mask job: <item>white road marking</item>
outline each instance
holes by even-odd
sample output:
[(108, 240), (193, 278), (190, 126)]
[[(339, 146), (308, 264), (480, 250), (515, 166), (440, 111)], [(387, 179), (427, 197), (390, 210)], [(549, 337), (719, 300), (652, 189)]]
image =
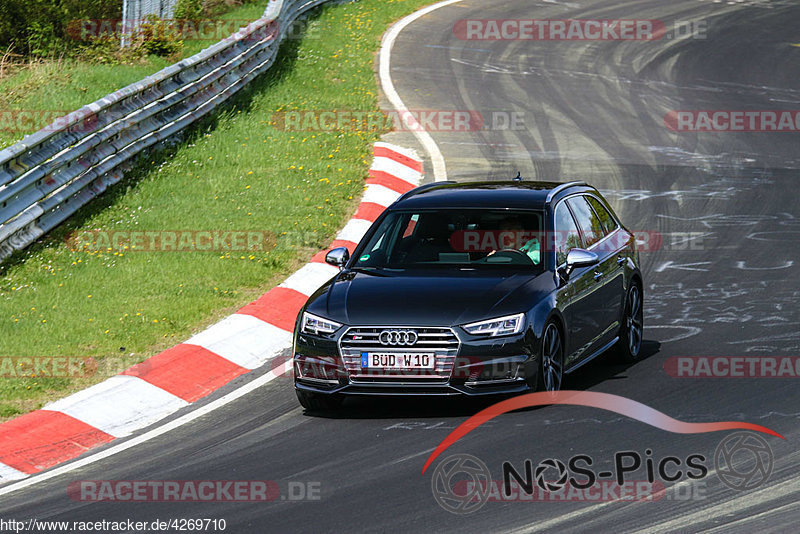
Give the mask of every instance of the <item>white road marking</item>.
[(385, 148), (402, 155), (408, 158), (421, 163), (420, 157), (418, 155), (415, 150), (409, 148), (403, 147), (385, 142), (379, 141), (374, 143), (374, 148)]
[(292, 343), (292, 333), (252, 316), (244, 314), (233, 314), (186, 341), (186, 343), (200, 346), (246, 369), (254, 369), (264, 364)]
[(270, 372), (255, 379), (239, 388), (208, 404), (167, 423), (145, 433), (91, 455), (30, 477), (26, 479), (0, 488), (0, 496), (9, 494), (78, 469), (87, 466), (160, 436), (174, 429), (178, 428), (234, 401), (275, 379), (278, 375)]
[[(682, 515), (678, 518), (663, 522), (659, 522), (657, 527), (659, 531), (663, 532), (684, 529), (688, 528), (694, 530), (697, 524), (707, 522), (720, 517), (729, 517), (735, 513), (741, 513), (746, 510), (793, 495), (800, 493), (800, 480), (795, 478), (775, 485), (769, 485), (756, 491), (747, 492), (741, 496), (734, 498), (713, 506), (705, 507), (694, 513)], [(647, 528), (636, 532), (652, 532), (652, 528)]]
[(406, 182), (413, 185), (418, 185), (420, 181), (421, 175), (419, 172), (405, 165), (387, 157), (380, 156), (376, 156), (370, 168), (372, 170), (385, 172)]
[(416, 119), (411, 116), (407, 107), (397, 92), (391, 79), (391, 52), (395, 41), (401, 31), (414, 21), (440, 8), (460, 2), (462, 0), (446, 0), (415, 12), (399, 21), (384, 35), (379, 56), (379, 77), (385, 94), (390, 102), (403, 118), (408, 114), (407, 120), (412, 132), (428, 153), (432, 163), (435, 181), (443, 181), (447, 179), (446, 165), (442, 153), (430, 134), (420, 128), (414, 127)]
[(339, 273), (339, 269), (331, 265), (320, 263), (307, 263), (278, 286), (280, 287), (292, 289), (305, 295), (309, 296), (334, 276)]
[(371, 221), (360, 219), (351, 219), (339, 233), (337, 234), (336, 239), (350, 241), (354, 243), (359, 243), (361, 239), (372, 225)]
[(701, 239), (705, 237), (709, 237), (714, 235), (714, 232), (708, 232), (704, 233), (696, 232), (669, 232), (662, 235), (669, 235), (673, 238), (670, 244), (671, 247), (675, 247), (682, 244)]
[[(730, 523), (705, 531), (707, 534), (711, 534), (719, 532), (731, 532), (735, 526), (741, 527), (746, 523), (760, 522), (769, 517), (784, 513), (791, 512), (797, 517), (797, 513), (800, 512), (800, 503), (796, 502), (793, 502), (777, 508), (773, 508), (755, 515), (742, 518)], [(758, 529), (754, 527), (750, 527), (752, 531), (757, 531)]]
[(188, 405), (188, 402), (166, 391), (135, 376), (116, 375), (98, 384), (47, 405), (42, 409), (61, 412), (68, 415), (117, 438), (127, 436), (139, 429), (144, 428)]
[(387, 207), (393, 203), (399, 198), (400, 194), (384, 186), (375, 184), (367, 184), (364, 194), (362, 198), (362, 203), (368, 202), (378, 204), (382, 206)]
[(784, 269), (789, 268), (793, 266), (793, 260), (786, 260), (782, 265), (767, 267), (747, 267), (745, 261), (737, 261), (735, 266), (739, 269), (744, 270), (758, 271), (759, 270), (773, 270)]
[[(800, 492), (800, 481), (794, 479), (775, 485), (770, 485), (754, 492), (748, 492), (743, 496), (728, 500), (720, 504), (704, 508), (700, 511), (685, 515), (670, 521), (658, 523), (658, 532), (672, 531), (690, 527), (695, 523), (727, 515), (772, 501), (781, 499), (788, 495)], [(515, 534), (520, 533), (545, 531), (591, 514), (595, 514), (609, 506), (620, 505), (620, 501), (613, 500), (585, 507), (576, 511), (564, 514), (547, 521), (538, 521), (533, 525), (527, 525), (507, 532)], [(677, 488), (693, 484), (695, 480), (687, 479), (670, 487), (673, 491)], [(636, 502), (632, 501), (626, 506), (651, 505), (646, 502)], [(653, 532), (652, 526), (638, 532)], [(707, 477), (716, 474), (716, 470), (710, 470)]]
[(28, 474), (17, 470), (7, 465), (0, 463), (0, 482), (11, 480), (17, 480), (25, 478), (29, 476)]
[(709, 269), (699, 267), (697, 266), (704, 265), (708, 265), (712, 262), (699, 262), (683, 264), (677, 264), (671, 260), (666, 262), (665, 262), (655, 269), (655, 272), (662, 272), (669, 268), (678, 270), (695, 271), (708, 271)]

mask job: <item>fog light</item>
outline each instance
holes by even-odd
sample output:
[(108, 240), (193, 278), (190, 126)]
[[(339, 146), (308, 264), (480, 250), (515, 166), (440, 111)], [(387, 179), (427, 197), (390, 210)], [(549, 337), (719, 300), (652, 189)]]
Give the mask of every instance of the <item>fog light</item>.
[(514, 362), (492, 362), (470, 368), (469, 376), (466, 383), (468, 385), (476, 385), (494, 382), (500, 382), (513, 381), (519, 378), (521, 364)]
[(294, 367), (296, 377), (302, 380), (322, 381), (332, 383), (339, 383), (339, 377), (344, 375), (344, 369), (340, 364), (338, 358), (333, 356), (326, 356), (308, 357), (297, 353), (294, 358)]

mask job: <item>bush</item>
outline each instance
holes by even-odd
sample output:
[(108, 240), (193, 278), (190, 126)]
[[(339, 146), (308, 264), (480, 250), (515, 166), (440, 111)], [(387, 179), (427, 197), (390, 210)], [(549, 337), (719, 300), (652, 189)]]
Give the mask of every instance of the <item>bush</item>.
[(177, 4), (174, 11), (174, 15), (175, 19), (186, 20), (196, 20), (206, 17), (203, 6), (203, 0), (178, 0)]
[(248, 4), (262, 1), (264, 0), (178, 0), (174, 13), (175, 19), (184, 20), (199, 20), (224, 13), (243, 4)]
[(139, 33), (138, 46), (141, 46), (148, 54), (152, 54), (160, 56), (170, 56), (179, 54), (182, 50), (183, 46), (182, 40), (177, 36), (173, 27), (167, 22), (160, 20), (156, 15), (148, 15), (139, 28)]
[[(80, 25), (81, 20), (120, 20), (122, 16), (122, 0), (0, 0), (0, 54), (12, 45), (15, 53), (37, 56), (47, 56), (64, 53), (80, 53), (88, 44), (70, 35), (69, 29)], [(260, 2), (267, 4), (264, 0), (178, 0), (174, 15), (175, 19), (194, 20), (216, 16), (242, 4)], [(160, 27), (153, 27), (152, 37), (141, 42), (152, 54), (170, 55), (181, 49), (178, 37), (168, 39)]]
[(119, 0), (0, 0), (0, 49), (5, 49), (13, 44), (16, 52), (28, 55), (48, 55), (77, 47), (79, 43), (66, 34), (70, 21), (89, 19), (120, 19), (122, 4)]
[(115, 36), (102, 36), (97, 38), (92, 39), (86, 44), (81, 45), (77, 50), (80, 59), (88, 63), (99, 64), (110, 64), (114, 65), (123, 64), (136, 64), (144, 61), (145, 57), (149, 52), (141, 46), (130, 46), (123, 48), (120, 45), (120, 40)]

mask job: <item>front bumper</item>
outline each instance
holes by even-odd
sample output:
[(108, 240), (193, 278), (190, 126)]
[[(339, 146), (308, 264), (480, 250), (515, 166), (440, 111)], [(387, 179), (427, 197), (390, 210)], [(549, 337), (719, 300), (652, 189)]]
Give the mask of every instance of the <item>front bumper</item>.
[[(328, 337), (295, 334), (293, 365), (296, 389), (323, 394), (364, 395), (434, 395), (443, 396), (466, 395), (471, 396), (519, 393), (531, 390), (530, 384), (535, 384), (538, 362), (529, 348), (535, 346), (528, 331), (517, 335), (492, 338), (473, 336), (458, 328), (439, 328), (452, 333), (450, 345), (427, 349), (416, 348), (395, 351), (399, 353), (415, 350), (435, 352), (436, 363), (434, 369), (426, 371), (407, 370), (403, 371), (369, 370), (362, 368), (354, 351), (394, 352), (394, 347), (378, 346), (352, 346), (354, 329), (368, 330), (374, 327), (349, 327)], [(426, 336), (436, 328), (415, 328)]]

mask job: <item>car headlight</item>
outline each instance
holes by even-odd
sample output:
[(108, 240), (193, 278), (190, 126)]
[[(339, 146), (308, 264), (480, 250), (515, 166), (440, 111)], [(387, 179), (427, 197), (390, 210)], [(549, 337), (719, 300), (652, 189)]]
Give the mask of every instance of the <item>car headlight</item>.
[(520, 332), (523, 329), (525, 314), (520, 312), (519, 314), (511, 315), (464, 325), (463, 328), (469, 333), (475, 335), (486, 335), (492, 337), (515, 334)]
[(305, 312), (304, 311), (300, 328), (302, 333), (317, 335), (324, 335), (333, 333), (342, 326), (342, 324)]

